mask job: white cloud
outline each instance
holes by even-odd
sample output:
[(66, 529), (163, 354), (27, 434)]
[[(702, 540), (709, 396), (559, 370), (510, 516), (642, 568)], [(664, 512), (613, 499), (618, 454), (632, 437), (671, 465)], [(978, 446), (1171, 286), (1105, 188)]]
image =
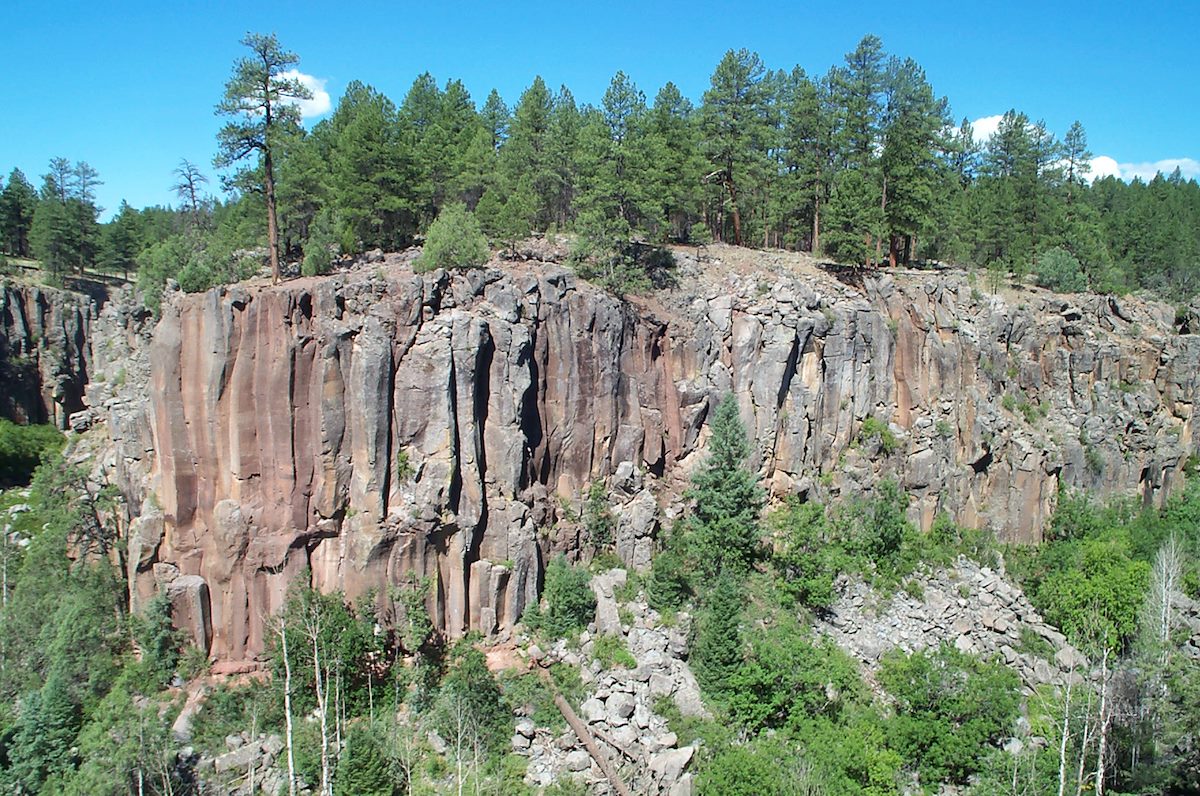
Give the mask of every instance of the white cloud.
[(996, 132), (1003, 118), (1002, 114), (979, 118), (972, 122), (974, 141), (981, 144), (986, 143), (991, 136)]
[(1120, 164), (1114, 159), (1108, 156), (1101, 155), (1097, 157), (1092, 158), (1090, 162), (1091, 170), (1087, 176), (1089, 181), (1110, 176), (1121, 178), (1121, 171)]
[(317, 117), (329, 112), (332, 106), (330, 95), (325, 89), (326, 80), (314, 77), (293, 69), (279, 74), (281, 78), (297, 80), (311, 92), (313, 98), (306, 100), (288, 100), (299, 108), (302, 118), (310, 118)]
[(1088, 179), (1096, 179), (1107, 176), (1114, 176), (1126, 181), (1139, 177), (1145, 181), (1152, 180), (1158, 172), (1168, 176), (1178, 167), (1184, 179), (1200, 179), (1200, 161), (1192, 158), (1173, 158), (1150, 162), (1119, 162), (1110, 156), (1102, 155), (1091, 159), (1092, 171)]

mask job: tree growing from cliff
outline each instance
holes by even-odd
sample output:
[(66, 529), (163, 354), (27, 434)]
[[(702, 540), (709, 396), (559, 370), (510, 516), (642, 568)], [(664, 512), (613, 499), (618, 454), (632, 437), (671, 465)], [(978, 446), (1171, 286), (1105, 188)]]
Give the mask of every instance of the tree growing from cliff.
[(219, 152), (213, 163), (219, 168), (226, 168), (253, 155), (258, 155), (258, 163), (238, 176), (247, 177), (261, 169), (262, 192), (265, 199), (270, 263), (273, 281), (278, 282), (280, 277), (278, 221), (277, 217), (274, 157), (282, 137), (294, 133), (299, 126), (300, 112), (294, 101), (311, 98), (311, 92), (296, 78), (286, 76), (286, 70), (298, 62), (297, 55), (282, 49), (275, 35), (247, 34), (241, 41), (253, 54), (235, 62), (233, 74), (226, 84), (224, 97), (216, 109), (216, 114), (232, 118), (217, 133)]
[(693, 479), (693, 484), (688, 494), (695, 502), (688, 522), (693, 539), (692, 547), (700, 569), (710, 577), (728, 569), (736, 573), (747, 571), (761, 553), (759, 518), (764, 502), (757, 475), (746, 468), (745, 464), (750, 452), (750, 444), (739, 416), (736, 398), (731, 394), (725, 397), (718, 406), (711, 422), (712, 435), (708, 445), (708, 458)]

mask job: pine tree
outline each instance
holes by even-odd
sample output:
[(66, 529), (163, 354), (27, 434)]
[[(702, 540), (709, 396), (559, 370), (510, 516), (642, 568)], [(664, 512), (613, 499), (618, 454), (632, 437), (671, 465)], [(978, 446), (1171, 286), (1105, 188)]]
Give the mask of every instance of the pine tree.
[[(771, 128), (769, 123), (767, 103), (762, 84), (765, 69), (758, 55), (744, 49), (727, 52), (711, 76), (711, 85), (704, 95), (699, 117), (702, 150), (708, 162), (705, 180), (712, 185), (719, 186), (725, 195), (722, 208), (728, 208), (734, 245), (742, 245), (744, 241), (743, 220), (749, 195), (767, 167), (765, 160)], [(724, 238), (724, 212), (709, 221), (717, 238)]]
[(711, 422), (712, 435), (707, 446), (708, 456), (693, 481), (689, 496), (696, 502), (688, 523), (694, 538), (693, 550), (703, 571), (710, 576), (727, 570), (737, 573), (746, 572), (761, 553), (759, 516), (765, 500), (756, 475), (746, 468), (746, 460), (750, 453), (750, 445), (740, 419), (736, 400), (731, 393), (725, 397), (717, 407)]
[(508, 136), (510, 120), (510, 111), (496, 89), (492, 89), (485, 101), (480, 113), (483, 125), (489, 136), (490, 142), (493, 150), (498, 151)]
[(29, 257), (31, 253), (30, 232), (38, 199), (36, 191), (20, 170), (14, 168), (8, 177), (0, 196), (0, 249), (19, 257)]
[(79, 228), (67, 202), (59, 200), (56, 185), (48, 176), (43, 192), (44, 197), (37, 205), (29, 232), (30, 251), (40, 260), (51, 281), (59, 282), (78, 261), (81, 244), (78, 236)]
[(345, 747), (339, 759), (333, 792), (337, 796), (393, 796), (395, 790), (388, 763), (375, 733), (361, 722), (350, 725), (345, 742)]
[(911, 59), (900, 61), (894, 58), (888, 69), (887, 100), (883, 131), (884, 142), (880, 162), (882, 181), (882, 204), (890, 265), (895, 266), (898, 261), (910, 262), (917, 238), (929, 230), (932, 224), (937, 193), (942, 184), (938, 154), (944, 147), (940, 133), (950, 125), (946, 99), (936, 99), (922, 69)]
[(829, 105), (828, 88), (824, 81), (812, 81), (799, 66), (788, 76), (782, 100), (781, 139), (782, 163), (785, 184), (782, 198), (786, 205), (783, 222), (792, 230), (787, 238), (798, 242), (807, 237), (807, 248), (815, 254), (821, 250), (822, 210), (828, 198), (833, 174), (833, 120)]
[[(830, 230), (827, 249), (842, 261), (867, 263), (873, 250), (875, 262), (880, 260), (886, 195), (878, 155), (881, 150), (886, 82), (885, 57), (879, 37), (868, 35), (845, 58), (845, 65), (831, 69), (828, 78), (836, 120), (833, 140), (840, 172), (834, 179), (830, 208)], [(860, 247), (856, 241), (860, 236), (863, 240)]]
[[(233, 75), (226, 84), (223, 98), (216, 108), (216, 114), (231, 117), (218, 133), (218, 154), (214, 162), (219, 169), (255, 155), (258, 162), (251, 168), (256, 175), (261, 174), (261, 186), (266, 205), (269, 254), (273, 281), (280, 280), (278, 221), (276, 207), (274, 158), (280, 138), (295, 133), (299, 126), (299, 111), (293, 100), (311, 98), (311, 92), (297, 79), (283, 76), (287, 69), (298, 62), (297, 55), (282, 49), (275, 35), (246, 34), (241, 43), (252, 51), (252, 55), (235, 62)], [(249, 179), (253, 171), (242, 170), (241, 177)]]
[(543, 231), (556, 219), (559, 178), (554, 169), (551, 159), (551, 121), (554, 114), (554, 100), (540, 75), (520, 97), (509, 126), (509, 134), (500, 151), (500, 167), (507, 186), (526, 186), (533, 203), (532, 226)]
[(71, 747), (75, 739), (79, 724), (77, 709), (70, 699), (67, 683), (59, 675), (51, 675), (40, 690), (26, 697), (15, 733), (14, 744), (10, 749), (13, 776), (26, 792), (37, 793), (48, 776), (66, 771), (70, 765)]
[(704, 608), (699, 616), (690, 654), (690, 662), (702, 687), (707, 693), (721, 698), (726, 692), (732, 676), (744, 661), (740, 631), (740, 619), (745, 600), (737, 581), (731, 573), (725, 572), (717, 577), (706, 598)]
[(657, 94), (647, 119), (647, 148), (648, 156), (646, 182), (651, 200), (659, 204), (653, 215), (665, 224), (663, 236), (679, 241), (690, 240), (692, 227), (699, 217), (699, 196), (704, 164), (699, 152), (696, 119), (692, 105), (673, 83), (668, 82)]
[(350, 246), (343, 245), (343, 250), (378, 247), (396, 248), (410, 241), (417, 229), (411, 144), (402, 131), (396, 107), (388, 98), (371, 87), (355, 81), (348, 86), (332, 117), (313, 132), (328, 139), (330, 168), (330, 194), (340, 239), (349, 239)]

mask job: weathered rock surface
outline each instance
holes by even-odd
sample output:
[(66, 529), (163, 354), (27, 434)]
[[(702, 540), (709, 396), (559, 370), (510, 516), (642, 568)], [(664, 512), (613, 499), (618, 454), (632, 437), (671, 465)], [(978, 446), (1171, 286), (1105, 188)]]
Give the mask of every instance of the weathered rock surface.
[[(550, 264), (513, 264), (509, 269), (413, 275), (406, 256), (382, 255), (377, 263), (331, 277), (168, 296), (152, 338), (132, 309), (108, 303), (101, 312), (11, 289), (3, 298), (4, 351), (25, 351), (39, 329), (65, 328), (81, 354), (62, 353), (69, 384), (91, 380), (79, 425), (112, 441), (106, 461), (136, 517), (129, 558), (136, 600), (157, 589), (156, 564), (207, 585), (208, 609), (196, 585), (176, 589), (180, 612), (211, 619), (195, 632), (220, 660), (251, 660), (264, 650), (263, 619), (278, 609), (291, 579), (307, 572), (316, 586), (357, 596), (417, 572), (437, 583), (429, 608), (439, 628), (454, 637), (471, 628), (504, 633), (536, 594), (544, 561), (553, 551), (580, 552), (580, 536), (562, 506), (577, 506), (590, 483), (604, 479), (614, 500), (615, 546), (627, 567), (646, 567), (660, 521), (669, 523), (674, 507), (660, 507), (699, 459), (714, 398), (733, 390), (755, 446), (754, 463), (775, 495), (801, 494), (820, 499), (867, 490), (882, 477), (895, 477), (912, 496), (910, 515), (926, 527), (944, 510), (967, 526), (991, 526), (1004, 540), (1037, 540), (1061, 485), (1162, 499), (1194, 446), (1192, 415), (1200, 378), (1200, 337), (1174, 333), (1172, 308), (1139, 300), (1020, 291), (1006, 298), (980, 294), (957, 272), (882, 274), (856, 289), (812, 268), (744, 272), (682, 254), (679, 288), (626, 304)], [(890, 438), (862, 438), (862, 424), (871, 416), (888, 426)], [(50, 407), (62, 425), (75, 409), (64, 387), (62, 409)], [(40, 367), (39, 390), (56, 383)]]
[[(596, 745), (633, 793), (656, 795), (690, 793), (692, 775), (687, 770), (696, 751), (692, 745), (679, 746), (678, 738), (655, 709), (658, 699), (672, 698), (683, 715), (709, 715), (700, 701), (697, 683), (686, 661), (689, 618), (682, 613), (676, 626), (664, 627), (658, 613), (648, 607), (643, 596), (620, 605), (610, 593), (614, 581), (623, 583), (624, 570), (613, 570), (593, 577), (592, 589), (613, 603), (614, 609), (626, 612), (631, 624), (610, 633), (595, 624), (581, 635), (579, 652), (569, 649), (564, 640), (542, 655), (543, 662), (581, 661), (581, 676), (589, 690), (576, 711), (588, 727)], [(539, 726), (527, 720), (519, 722), (511, 743), (514, 753), (528, 758), (526, 781), (535, 786), (547, 786), (570, 777), (587, 785), (589, 793), (611, 794), (606, 777), (570, 729)], [(592, 657), (598, 635), (616, 635), (636, 661), (637, 667), (605, 669)]]
[(91, 300), (81, 294), (50, 288), (5, 283), (0, 283), (0, 386), (0, 416), (22, 423), (51, 423), (63, 429), (67, 428), (70, 415), (84, 408), (83, 393), (89, 378), (91, 356), (89, 326), (94, 310)]
[(1084, 677), (1092, 668), (1085, 657), (1067, 642), (1062, 633), (1042, 620), (1021, 589), (1010, 582), (1003, 573), (961, 556), (952, 567), (913, 577), (922, 586), (918, 596), (900, 591), (885, 600), (860, 581), (846, 582), (826, 618), (818, 622), (818, 628), (863, 663), (866, 671), (872, 670), (880, 657), (895, 647), (910, 652), (951, 644), (961, 651), (1003, 662), (1018, 673), (1027, 692), (1043, 684), (1062, 685), (1067, 677)]

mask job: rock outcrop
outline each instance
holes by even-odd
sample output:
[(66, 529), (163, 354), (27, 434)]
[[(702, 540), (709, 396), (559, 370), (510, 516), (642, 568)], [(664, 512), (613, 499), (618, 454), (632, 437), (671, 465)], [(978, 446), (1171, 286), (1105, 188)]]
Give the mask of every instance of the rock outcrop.
[[(702, 702), (697, 681), (686, 661), (689, 617), (681, 613), (672, 627), (663, 626), (660, 615), (646, 604), (643, 594), (620, 605), (613, 592), (614, 586), (625, 586), (625, 570), (613, 570), (593, 577), (592, 587), (598, 597), (597, 618), (580, 636), (578, 653), (560, 639), (550, 650), (538, 653), (541, 666), (561, 662), (579, 666), (586, 690), (577, 710), (598, 750), (634, 793), (667, 796), (685, 796), (693, 792), (693, 775), (688, 771), (697, 747), (681, 744), (664, 717), (655, 711), (661, 700), (670, 700), (682, 716), (709, 716)], [(589, 793), (612, 794), (604, 773), (567, 727), (538, 726), (531, 718), (519, 719), (511, 743), (514, 753), (527, 758), (526, 782), (539, 788), (569, 779), (586, 784)], [(635, 668), (606, 668), (595, 657), (598, 639), (617, 640), (638, 663)], [(624, 611), (626, 624), (613, 620)]]
[(0, 416), (22, 423), (50, 423), (66, 430), (70, 414), (84, 408), (83, 395), (90, 375), (91, 345), (89, 324), (94, 312), (93, 302), (82, 294), (50, 288), (0, 282)]
[(913, 577), (911, 582), (921, 586), (911, 594), (903, 590), (885, 599), (861, 581), (843, 583), (837, 600), (816, 626), (862, 663), (864, 673), (872, 672), (881, 656), (896, 647), (908, 653), (949, 645), (990, 660), (1000, 660), (1017, 672), (1027, 693), (1044, 684), (1063, 685), (1069, 676), (1079, 679), (1091, 669), (1085, 657), (1067, 642), (1064, 635), (1042, 619), (1019, 587), (1011, 583), (1003, 573), (961, 556), (953, 566)]
[[(614, 546), (628, 567), (645, 568), (658, 530), (678, 507), (665, 508), (702, 455), (709, 409), (727, 391), (736, 395), (755, 450), (753, 462), (774, 494), (820, 499), (867, 491), (883, 477), (896, 478), (911, 496), (910, 516), (927, 528), (941, 511), (1010, 540), (1037, 540), (1063, 486), (1161, 501), (1195, 447), (1192, 412), (1200, 382), (1200, 337), (1175, 333), (1172, 308), (1139, 300), (1027, 290), (981, 294), (961, 272), (883, 273), (858, 286), (842, 283), (805, 260), (764, 256), (750, 268), (732, 262), (743, 253), (715, 247), (729, 261), (680, 253), (679, 286), (644, 299), (619, 300), (549, 263), (519, 263), (463, 273), (413, 274), (410, 255), (395, 255), (332, 277), (168, 295), (155, 328), (118, 301), (90, 313), (66, 300), (31, 314), (46, 293), (4, 293), (5, 351), (29, 351), (30, 327), (64, 329), (66, 386), (92, 380), (79, 426), (101, 425), (112, 449), (104, 459), (130, 505), (130, 576), (136, 599), (166, 586), (197, 640), (223, 661), (253, 660), (264, 650), (264, 619), (278, 609), (292, 580), (305, 575), (319, 588), (381, 595), (412, 572), (435, 581), (430, 613), (448, 636), (509, 629), (538, 591), (544, 560), (554, 552), (579, 553), (583, 539), (573, 519), (590, 484), (603, 479), (613, 499)], [(41, 368), (39, 389), (63, 394), (49, 403), (60, 425), (75, 405), (53, 369)]]

